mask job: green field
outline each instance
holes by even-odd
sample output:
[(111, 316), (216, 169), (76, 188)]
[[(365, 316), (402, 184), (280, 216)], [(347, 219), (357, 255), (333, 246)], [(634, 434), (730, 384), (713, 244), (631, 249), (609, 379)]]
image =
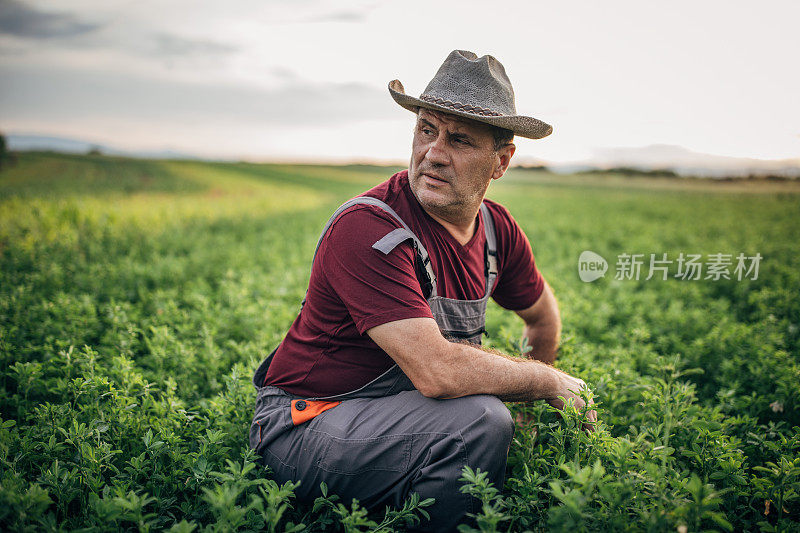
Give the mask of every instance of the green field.
[[(293, 501), (291, 486), (278, 487), (248, 449), (247, 434), (256, 394), (249, 380), (257, 364), (280, 340), (300, 308), (318, 232), (336, 205), (387, 178), (396, 169), (365, 166), (326, 166), (133, 160), (108, 157), (21, 153), (15, 166), (0, 171), (0, 529), (11, 531), (302, 531), (392, 529), (419, 513), (416, 506), (371, 515), (331, 494), (313, 506)], [(516, 429), (505, 489), (499, 494), (475, 480), (464, 485), (485, 500), (479, 522), (485, 531), (759, 531), (800, 531), (800, 212), (800, 188), (794, 183), (743, 184), (613, 176), (558, 176), (544, 172), (514, 170), (490, 187), (489, 197), (507, 205), (529, 236), (538, 265), (558, 298), (564, 326), (558, 366), (585, 378), (593, 391), (602, 425), (592, 436), (577, 430), (581, 414), (568, 410), (561, 420), (542, 403), (509, 405), (513, 412), (526, 411), (534, 421)], [(668, 279), (645, 280), (650, 253), (675, 259), (681, 254), (762, 256), (757, 279), (719, 279), (681, 280), (673, 263)], [(513, 354), (518, 347), (522, 321), (491, 304), (487, 344)], [(588, 249), (608, 259), (607, 276), (588, 284), (578, 278), (578, 256)], [(618, 255), (645, 254), (640, 280), (614, 279)]]

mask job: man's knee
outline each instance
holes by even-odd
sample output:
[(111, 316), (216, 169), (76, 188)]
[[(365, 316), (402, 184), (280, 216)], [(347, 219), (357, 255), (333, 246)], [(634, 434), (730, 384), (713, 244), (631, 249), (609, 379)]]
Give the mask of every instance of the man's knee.
[(439, 415), (444, 424), (441, 431), (446, 431), (463, 445), (462, 463), (453, 474), (458, 478), (462, 466), (466, 465), (489, 472), (492, 481), (502, 487), (502, 479), (508, 452), (514, 431), (514, 423), (510, 413), (501, 400), (491, 395), (473, 395), (450, 400), (441, 400), (439, 405), (448, 406)]
[(505, 453), (513, 437), (514, 431), (514, 421), (508, 409), (503, 402), (493, 395), (476, 395), (467, 397), (469, 404), (469, 408), (474, 418), (474, 422), (467, 427), (462, 433), (467, 433), (474, 439), (480, 439), (490, 446), (494, 444)]

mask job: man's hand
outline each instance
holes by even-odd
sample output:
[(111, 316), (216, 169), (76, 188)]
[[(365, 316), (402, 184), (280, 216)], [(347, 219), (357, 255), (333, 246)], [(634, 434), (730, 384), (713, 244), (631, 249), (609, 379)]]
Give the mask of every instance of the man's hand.
[[(549, 404), (559, 410), (563, 410), (565, 406), (565, 402), (558, 396), (560, 396), (568, 401), (572, 399), (577, 410), (581, 411), (587, 403), (580, 397), (579, 392), (586, 388), (586, 384), (583, 380), (576, 378), (565, 373), (560, 373), (562, 392), (555, 397), (546, 399)], [(587, 411), (587, 417), (590, 423), (583, 424), (583, 429), (588, 432), (593, 432), (595, 429), (595, 424), (597, 420), (597, 415), (595, 410)], [(589, 405), (594, 404), (590, 398)]]

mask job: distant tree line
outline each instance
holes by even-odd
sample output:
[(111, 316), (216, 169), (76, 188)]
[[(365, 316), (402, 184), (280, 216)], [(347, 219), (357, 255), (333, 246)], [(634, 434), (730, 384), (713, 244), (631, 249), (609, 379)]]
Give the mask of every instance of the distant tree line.
[(655, 177), (676, 178), (681, 176), (671, 169), (656, 169), (648, 170), (631, 167), (611, 167), (613, 168), (603, 169), (595, 168), (577, 172), (580, 174), (617, 174), (627, 176), (640, 176)]
[(8, 144), (5, 135), (0, 131), (0, 170), (9, 166), (13, 165), (14, 160), (13, 155), (8, 149)]
[(740, 181), (744, 180), (753, 181), (792, 181), (798, 178), (786, 175), (766, 174), (755, 174), (751, 173), (746, 176), (738, 177), (726, 176), (719, 178), (715, 178), (716, 181)]
[(548, 172), (551, 170), (545, 165), (518, 165), (513, 168), (516, 168), (522, 170), (535, 171)]
[(770, 174), (759, 174), (753, 173), (743, 176), (728, 176), (714, 177), (688, 176), (690, 175), (683, 176), (670, 169), (655, 169), (649, 170), (632, 167), (613, 167), (606, 169), (595, 168), (580, 171), (576, 174), (605, 175), (614, 174), (632, 177), (684, 178), (685, 179), (706, 179), (716, 181), (791, 181), (798, 178), (790, 175)]

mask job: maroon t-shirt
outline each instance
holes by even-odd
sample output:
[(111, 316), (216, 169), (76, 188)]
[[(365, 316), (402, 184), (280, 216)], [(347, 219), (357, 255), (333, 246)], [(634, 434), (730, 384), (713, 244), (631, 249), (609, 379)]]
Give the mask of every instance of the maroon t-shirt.
[[(378, 325), (402, 319), (432, 316), (415, 270), (415, 253), (410, 241), (403, 242), (387, 255), (373, 248), (373, 244), (400, 225), (393, 217), (378, 207), (357, 204), (345, 210), (332, 225), (320, 246), (312, 267), (306, 303), (276, 352), (265, 379), (265, 384), (278, 387), (292, 394), (308, 397), (324, 397), (351, 391), (361, 387), (391, 367), (395, 362), (364, 332)], [(461, 245), (446, 229), (423, 210), (409, 186), (407, 171), (402, 171), (362, 195), (380, 199), (392, 207), (422, 242), (429, 254), (437, 281), (437, 293), (444, 297), (466, 300), (481, 299), (485, 293), (484, 224), (479, 211), (476, 232), (467, 244)], [(484, 200), (495, 222), (498, 245), (498, 277), (492, 292), (493, 299), (505, 309), (520, 310), (530, 307), (539, 298), (545, 283), (536, 266), (529, 241), (506, 208), (490, 200)]]

